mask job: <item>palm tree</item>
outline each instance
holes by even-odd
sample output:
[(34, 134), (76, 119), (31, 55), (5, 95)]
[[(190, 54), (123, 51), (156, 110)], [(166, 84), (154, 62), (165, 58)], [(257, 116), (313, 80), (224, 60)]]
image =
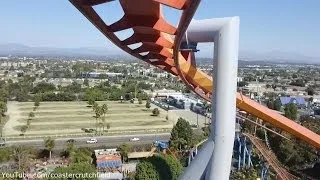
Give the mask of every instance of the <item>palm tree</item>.
[(105, 132), (104, 131), (106, 120), (104, 115), (101, 119), (102, 121), (103, 126), (102, 124), (103, 131), (101, 132)]
[(106, 112), (107, 114), (108, 109), (108, 105), (107, 104), (103, 104), (102, 107), (102, 112), (105, 117)]
[(48, 138), (44, 140), (44, 144), (46, 149), (47, 150), (49, 151), (49, 157), (51, 160), (51, 154), (53, 147), (54, 149), (55, 144), (55, 140), (53, 138), (52, 140), (50, 136), (49, 138)]
[(94, 102), (94, 104), (92, 106), (93, 111), (97, 111), (96, 110), (99, 106), (97, 102)]
[(103, 130), (101, 133), (101, 128), (105, 129), (104, 128), (104, 126), (103, 122), (99, 122), (101, 123), (98, 123), (99, 131), (100, 136), (103, 132)]
[(128, 153), (131, 152), (131, 146), (125, 143), (121, 144), (119, 148), (121, 157), (122, 159), (122, 161), (124, 161), (128, 159)]
[(101, 117), (102, 113), (102, 108), (98, 106), (97, 106), (94, 111), (95, 112), (96, 126), (96, 134), (98, 131), (98, 119)]

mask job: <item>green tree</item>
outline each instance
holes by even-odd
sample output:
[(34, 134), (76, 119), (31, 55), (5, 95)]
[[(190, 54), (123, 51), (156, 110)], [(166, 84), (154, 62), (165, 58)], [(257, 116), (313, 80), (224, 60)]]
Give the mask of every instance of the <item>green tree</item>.
[(102, 127), (103, 129), (102, 130), (103, 134), (105, 130), (104, 130), (106, 123), (106, 119), (104, 115), (102, 118), (101, 116), (101, 122), (102, 120), (101, 124), (102, 122)]
[(7, 111), (7, 104), (4, 102), (0, 101), (0, 112), (2, 116), (5, 116), (5, 114)]
[(260, 176), (259, 177), (259, 172), (255, 169), (251, 167), (252, 168), (240, 170), (232, 172), (230, 175), (230, 179), (235, 180), (255, 180), (259, 178)]
[(314, 99), (312, 98), (314, 97), (311, 97), (307, 100), (311, 103), (312, 103)]
[(267, 89), (272, 87), (271, 86), (270, 84), (266, 84), (266, 87)]
[(98, 106), (95, 108), (94, 109), (95, 116), (94, 116), (96, 120), (95, 127), (96, 125), (96, 132), (98, 132), (98, 119), (102, 117), (101, 116), (103, 112), (102, 111), (102, 107), (100, 106)]
[[(170, 142), (170, 146), (174, 148), (174, 149), (178, 149), (185, 146), (189, 147), (193, 146), (192, 138), (193, 134), (192, 128), (191, 127), (189, 123), (185, 119), (181, 118), (179, 118), (176, 124), (173, 128), (171, 132)], [(181, 140), (185, 140), (185, 142), (183, 141)]]
[(85, 92), (84, 96), (84, 100), (89, 101), (101, 101), (105, 100), (105, 93), (103, 91), (96, 88), (90, 88), (92, 89), (87, 88), (87, 90)]
[(155, 116), (159, 116), (160, 112), (158, 108), (154, 108), (152, 112), (152, 115)]
[[(53, 174), (77, 174), (81, 175), (77, 178), (72, 178), (74, 179), (91, 180), (96, 180), (99, 178), (95, 177), (91, 177), (87, 176), (86, 178), (85, 174), (96, 174), (97, 172), (95, 168), (91, 164), (84, 162), (80, 163), (73, 163), (70, 165), (66, 167), (59, 167), (55, 169), (52, 173)], [(70, 180), (70, 178), (66, 177), (61, 177), (60, 180)], [(52, 180), (57, 179), (52, 176)]]
[[(103, 134), (104, 124), (103, 122), (100, 122), (99, 121), (98, 126), (99, 135), (102, 135)], [(102, 129), (102, 130), (101, 131), (101, 129)]]
[(267, 102), (267, 106), (270, 110), (271, 109), (279, 111), (281, 110), (281, 106), (282, 106), (280, 99), (275, 99), (277, 100), (270, 99), (272, 100), (268, 100)]
[(266, 104), (269, 109), (274, 109), (274, 105), (273, 100), (268, 100)]
[(92, 163), (91, 153), (90, 149), (86, 148), (80, 148), (76, 150), (71, 157), (73, 163)]
[(28, 117), (31, 121), (32, 119), (33, 118), (35, 117), (35, 114), (32, 112), (29, 112)]
[(55, 91), (56, 89), (55, 85), (50, 83), (42, 82), (38, 83), (33, 89), (32, 92), (35, 93), (43, 93), (51, 91)]
[(68, 157), (69, 157), (73, 156), (76, 150), (76, 148), (74, 142), (67, 142), (65, 145), (65, 150), (64, 151), (65, 153), (64, 154)]
[(0, 148), (0, 163), (7, 162), (11, 160), (12, 158), (13, 152), (13, 148), (11, 147), (6, 147), (4, 148)]
[(149, 101), (147, 101), (146, 104), (146, 108), (149, 109), (150, 109), (151, 106)]
[(243, 87), (248, 85), (248, 82), (244, 81), (240, 81), (242, 82), (238, 82), (238, 87)]
[(24, 135), (26, 132), (28, 128), (28, 126), (26, 125), (22, 125), (24, 126), (21, 126), (20, 130), (22, 135)]
[(94, 97), (89, 97), (88, 100), (88, 102), (87, 102), (89, 106), (93, 106), (95, 102), (95, 101)]
[(108, 105), (106, 104), (104, 104), (100, 107), (103, 109), (101, 109), (104, 116), (104, 118), (108, 110)]
[(124, 143), (120, 145), (119, 148), (120, 154), (122, 158), (122, 161), (127, 161), (128, 157), (128, 153), (131, 152), (131, 148), (132, 148), (131, 146), (125, 143)]
[(138, 103), (141, 104), (142, 104), (142, 98), (140, 96), (138, 99)]
[(92, 109), (94, 113), (99, 107), (99, 104), (96, 102), (94, 102), (92, 106)]
[(297, 74), (293, 74), (292, 77), (293, 79), (298, 78)]
[(14, 160), (18, 165), (19, 170), (22, 171), (26, 170), (28, 168), (30, 160), (29, 162), (29, 159), (31, 154), (30, 152), (30, 148), (28, 148), (24, 146), (16, 146), (18, 147), (13, 147), (13, 152), (12, 156)]
[(178, 138), (174, 143), (179, 146), (179, 149), (180, 151), (185, 148), (186, 145), (187, 147), (187, 141), (186, 140), (182, 138)]
[(99, 79), (106, 79), (107, 77), (107, 75), (102, 73), (100, 74), (99, 75)]
[(282, 104), (280, 100), (281, 99), (276, 99), (274, 102), (274, 110), (280, 111), (281, 109)]
[(310, 87), (306, 88), (306, 91), (308, 95), (313, 96), (314, 94), (314, 89)]
[(107, 129), (107, 133), (111, 127), (111, 124), (109, 123), (106, 124)]
[(36, 99), (38, 100), (35, 100), (34, 105), (37, 109), (40, 105), (40, 100)]
[(136, 171), (135, 179), (140, 180), (138, 179), (151, 180), (157, 179), (170, 180), (178, 180), (178, 179), (180, 175), (183, 171), (183, 167), (178, 160), (174, 157), (170, 155), (163, 154), (161, 155), (157, 155), (144, 159), (137, 164)]
[(88, 78), (85, 78), (83, 84), (83, 85), (88, 87), (89, 85), (89, 83)]
[(50, 137), (46, 138), (44, 141), (44, 145), (47, 151), (49, 151), (49, 157), (51, 160), (52, 154), (52, 150), (55, 146), (55, 140)]
[(285, 112), (285, 116), (290, 119), (295, 120), (297, 119), (297, 106), (295, 104), (291, 103), (286, 105), (284, 110)]

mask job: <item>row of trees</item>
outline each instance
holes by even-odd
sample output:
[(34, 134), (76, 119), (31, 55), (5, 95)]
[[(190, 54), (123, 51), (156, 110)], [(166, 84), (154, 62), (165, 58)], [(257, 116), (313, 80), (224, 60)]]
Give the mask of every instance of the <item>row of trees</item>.
[(34, 99), (34, 103), (33, 112), (29, 112), (28, 115), (26, 123), (27, 124), (20, 127), (21, 135), (25, 135), (26, 132), (29, 128), (30, 130), (31, 123), (33, 119), (35, 116), (34, 110), (35, 111), (39, 108), (40, 104), (40, 98), (39, 96), (35, 96)]
[[(104, 105), (99, 106), (97, 102), (94, 101), (92, 107), (94, 113), (94, 117), (96, 120), (95, 125), (96, 129), (96, 133), (99, 133), (101, 136), (104, 132), (104, 130), (106, 126), (108, 131), (112, 125), (110, 123), (106, 123), (106, 114), (108, 110), (108, 105), (106, 104), (102, 104)], [(88, 101), (89, 106), (92, 102)], [(99, 126), (99, 130), (98, 128)]]
[(269, 99), (266, 103), (267, 107), (270, 109), (271, 109), (275, 110), (280, 111), (281, 109), (282, 104), (279, 98), (275, 99)]
[[(84, 87), (80, 84), (76, 82), (64, 87), (60, 86), (56, 87), (53, 83), (41, 82), (34, 86), (35, 77), (24, 76), (19, 78), (18, 82), (14, 82), (10, 79), (8, 80), (6, 92), (8, 96), (7, 98), (13, 99), (19, 101), (25, 101), (32, 100), (32, 94), (36, 94), (40, 97), (42, 101), (65, 101), (84, 100), (88, 100), (87, 95), (89, 91), (95, 91), (89, 93), (97, 93), (99, 96), (97, 100), (119, 100), (122, 95), (126, 100), (130, 100), (134, 97), (139, 97), (143, 100), (146, 100), (148, 98), (147, 94), (142, 91), (144, 89), (151, 89), (151, 85), (144, 82), (145, 81), (130, 80), (126, 80), (122, 82), (120, 87), (116, 86), (111, 86), (109, 82), (107, 81), (101, 83), (92, 88), (89, 88), (88, 79), (85, 79), (87, 83), (83, 83)], [(6, 84), (5, 82), (2, 83)]]

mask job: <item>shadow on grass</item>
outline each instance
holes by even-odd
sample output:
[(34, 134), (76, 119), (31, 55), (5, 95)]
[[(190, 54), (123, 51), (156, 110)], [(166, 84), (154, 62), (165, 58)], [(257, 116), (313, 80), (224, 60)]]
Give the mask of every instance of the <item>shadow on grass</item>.
[(152, 114), (149, 116), (158, 117), (159, 117), (159, 115)]

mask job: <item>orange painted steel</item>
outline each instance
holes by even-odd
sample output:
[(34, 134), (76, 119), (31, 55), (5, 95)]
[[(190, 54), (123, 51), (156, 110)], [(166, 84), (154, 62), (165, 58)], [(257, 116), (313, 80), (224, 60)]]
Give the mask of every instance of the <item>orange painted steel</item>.
[[(103, 21), (93, 8), (93, 6), (110, 2), (110, 0), (70, 0), (73, 4), (84, 16), (112, 42), (124, 51), (141, 60), (166, 71), (181, 78), (192, 90), (206, 100), (211, 101), (211, 97), (213, 85), (213, 81), (211, 77), (195, 67), (194, 52), (183, 51), (179, 51), (181, 40), (196, 10), (200, 0), (119, 0), (122, 8), (124, 12), (124, 16), (118, 21), (108, 25)], [(299, 138), (320, 149), (320, 136), (306, 128), (268, 108), (263, 106), (247, 97), (237, 93), (237, 108), (245, 111)], [(174, 8), (182, 12), (178, 27), (171, 26), (163, 17), (161, 10), (161, 4)], [(131, 37), (121, 41), (114, 33), (125, 29), (132, 29), (134, 33)], [(139, 48), (132, 49), (128, 46), (137, 43), (143, 43)], [(144, 52), (149, 52), (145, 55), (140, 54)]]

